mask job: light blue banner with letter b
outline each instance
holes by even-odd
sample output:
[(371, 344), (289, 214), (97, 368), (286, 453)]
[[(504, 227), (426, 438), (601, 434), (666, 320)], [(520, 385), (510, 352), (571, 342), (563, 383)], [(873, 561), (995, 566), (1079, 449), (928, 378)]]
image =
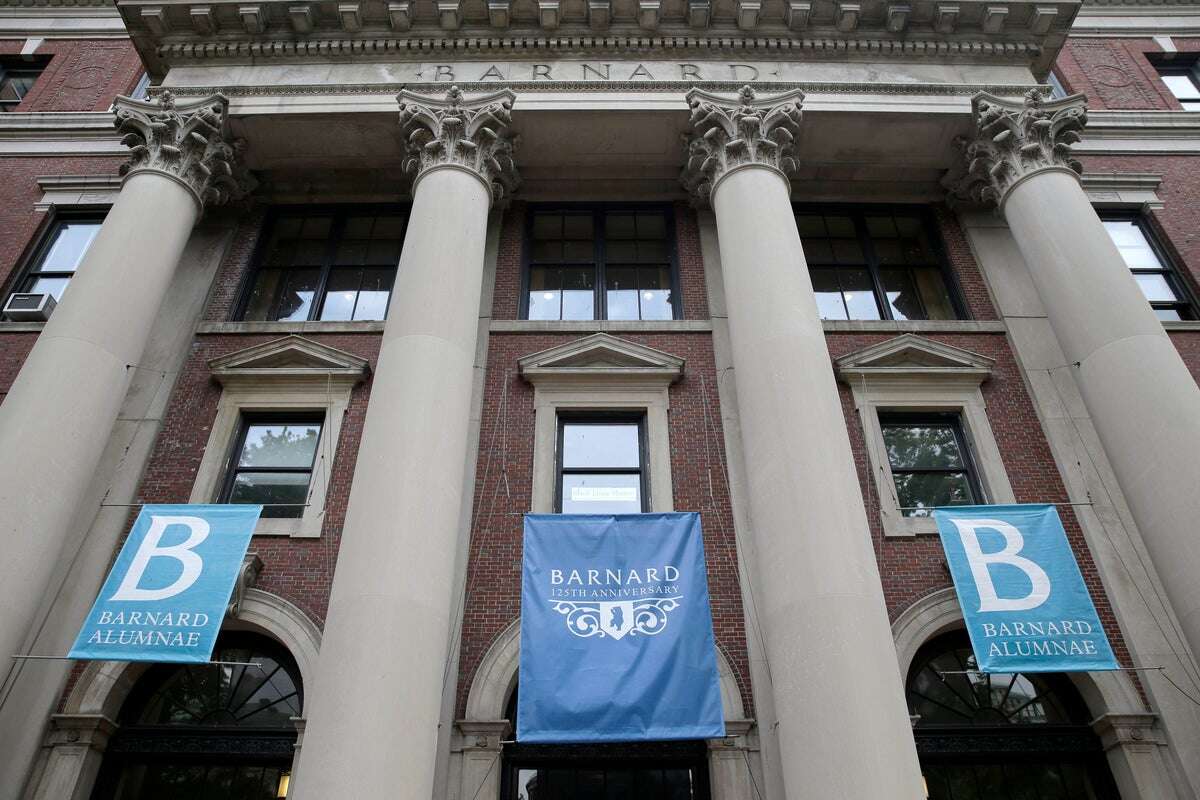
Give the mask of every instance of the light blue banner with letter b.
[(180, 662), (208, 662), (262, 506), (256, 505), (147, 505), (142, 508), (69, 654), (70, 658), (127, 661)]
[(525, 519), (517, 739), (521, 742), (547, 743), (719, 738), (725, 733), (714, 646), (700, 518), (694, 513), (613, 515), (527, 515)]
[(933, 511), (980, 671), (992, 673), (1114, 670), (1119, 668), (1056, 510), (1053, 505), (994, 505), (944, 508)]

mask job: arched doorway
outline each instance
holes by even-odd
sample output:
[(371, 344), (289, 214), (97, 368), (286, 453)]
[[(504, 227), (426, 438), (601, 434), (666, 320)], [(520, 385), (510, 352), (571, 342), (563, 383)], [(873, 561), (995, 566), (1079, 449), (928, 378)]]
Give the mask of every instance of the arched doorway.
[(284, 647), (266, 636), (245, 632), (223, 632), (213, 652), (213, 661), (257, 662), (261, 667), (221, 665), (155, 665), (142, 674), (120, 710), (118, 729), (108, 746), (92, 800), (157, 800), (168, 796), (174, 800), (272, 800), (284, 794), (297, 734), (291, 718), (301, 715), (303, 687), (296, 662)]
[[(502, 755), (501, 800), (710, 800), (706, 742), (700, 741), (619, 743), (617, 744), (525, 745), (517, 743), (505, 744)], [(506, 718), (516, 724), (517, 692), (515, 688), (507, 705)]]
[(1091, 714), (1068, 678), (1060, 674), (986, 674), (975, 672), (976, 664), (966, 631), (956, 631), (934, 638), (916, 653), (905, 685), (910, 712), (917, 717), (914, 733), (930, 800), (1115, 800), (1119, 798), (1099, 740), (1089, 725)]

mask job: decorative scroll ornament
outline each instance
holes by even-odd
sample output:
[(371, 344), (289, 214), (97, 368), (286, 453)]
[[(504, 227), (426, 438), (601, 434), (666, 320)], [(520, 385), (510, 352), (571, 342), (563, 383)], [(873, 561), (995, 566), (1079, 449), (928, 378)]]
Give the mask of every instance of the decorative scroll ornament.
[(687, 161), (681, 176), (682, 185), (701, 203), (707, 203), (714, 187), (730, 170), (743, 165), (758, 164), (775, 168), (786, 175), (795, 171), (797, 165), (794, 154), (795, 139), (801, 119), (802, 92), (798, 89), (758, 100), (751, 86), (746, 85), (739, 91), (737, 102), (694, 88), (685, 96), (691, 110), (690, 123), (693, 133), (686, 138)]
[(435, 99), (404, 90), (399, 93), (401, 129), (406, 141), (407, 153), (404, 168), (418, 178), (429, 169), (449, 165), (465, 168), (479, 176), (491, 188), (493, 204), (507, 199), (520, 185), (512, 155), (520, 139), (510, 131), (512, 107), (516, 96), (507, 89), (467, 101), (458, 86), (452, 86), (444, 99)]
[(115, 128), (123, 135), (122, 143), (130, 148), (130, 160), (119, 170), (123, 176), (143, 171), (164, 173), (177, 179), (191, 189), (201, 207), (219, 205), (240, 198), (253, 189), (255, 181), (237, 162), (242, 143), (228, 143), (227, 118), (228, 100), (221, 94), (179, 102), (170, 91), (163, 91), (157, 101), (144, 101), (118, 96), (115, 106)]
[(634, 636), (641, 635), (654, 636), (665, 630), (668, 620), (668, 612), (680, 607), (681, 595), (664, 598), (651, 598), (635, 601), (595, 602), (553, 601), (554, 610), (566, 617), (565, 622), (570, 633), (581, 638), (600, 637), (618, 641), (627, 635)]
[(226, 613), (228, 617), (235, 618), (240, 615), (241, 608), (246, 596), (246, 592), (255, 585), (264, 565), (260, 557), (254, 552), (248, 552), (244, 557), (236, 579), (234, 587)]
[(1080, 140), (1080, 133), (1087, 123), (1086, 100), (1083, 95), (1074, 95), (1060, 100), (1044, 101), (1038, 88), (1027, 92), (1023, 102), (1007, 100), (985, 93), (975, 94), (972, 103), (977, 132), (975, 138), (958, 140), (966, 156), (966, 175), (951, 182), (951, 193), (958, 198), (978, 203), (1000, 205), (1007, 194), (1019, 180), (1035, 172), (1048, 169), (1069, 170), (1077, 174), (1082, 172), (1081, 162), (1071, 157), (1071, 146)]

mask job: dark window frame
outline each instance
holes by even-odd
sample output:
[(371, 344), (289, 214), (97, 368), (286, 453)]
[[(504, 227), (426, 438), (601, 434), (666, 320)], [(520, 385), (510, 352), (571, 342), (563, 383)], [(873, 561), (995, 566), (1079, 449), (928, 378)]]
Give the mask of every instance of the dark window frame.
[[(43, 75), (51, 60), (51, 56), (16, 56), (0, 56), (0, 85), (10, 74), (33, 75), (33, 81), (30, 85), (29, 91), (32, 91), (37, 82)], [(15, 113), (28, 95), (27, 91), (19, 97), (16, 102), (0, 100), (0, 113)]]
[[(324, 308), (330, 276), (340, 266), (333, 264), (347, 217), (394, 212), (404, 217), (404, 231), (402, 237), (402, 249), (411, 217), (411, 205), (404, 203), (357, 203), (353, 204), (289, 204), (272, 206), (267, 212), (251, 257), (251, 266), (244, 276), (232, 317), (232, 321), (244, 321), (258, 276), (266, 266), (265, 262), (273, 228), (281, 217), (296, 216), (303, 218), (328, 215), (332, 218), (330, 235), (325, 243), (325, 249), (321, 264), (308, 267), (319, 269), (320, 275), (306, 322), (321, 321), (320, 316)], [(286, 283), (282, 281), (270, 306), (278, 309), (279, 295)], [(386, 320), (395, 286), (395, 275), (393, 280), (384, 314)], [(337, 322), (376, 322), (373, 320), (340, 320)], [(306, 267), (286, 267), (284, 271), (302, 269)], [(399, 259), (395, 267), (398, 273)], [(272, 323), (280, 320), (265, 320)]]
[[(956, 321), (972, 320), (956, 273), (951, 264), (940, 227), (931, 209), (927, 205), (907, 204), (792, 203), (793, 218), (799, 214), (815, 214), (852, 217), (857, 238), (863, 250), (876, 304), (881, 311), (880, 321), (895, 321), (882, 282), (879, 259), (866, 227), (866, 217), (874, 215), (899, 215), (919, 218), (929, 239), (934, 265), (939, 268)], [(837, 268), (842, 265), (817, 263), (818, 268)], [(805, 255), (806, 268), (813, 268)]]
[(1200, 97), (1192, 99), (1180, 98), (1166, 82), (1161, 80), (1164, 76), (1184, 76), (1190, 81), (1200, 96), (1200, 56), (1182, 53), (1177, 55), (1172, 55), (1169, 60), (1161, 56), (1156, 57), (1151, 56), (1150, 60), (1159, 77), (1162, 85), (1176, 102), (1186, 111), (1200, 111)]
[(1133, 223), (1140, 231), (1162, 266), (1160, 269), (1127, 267), (1131, 274), (1161, 274), (1178, 297), (1177, 301), (1156, 301), (1146, 300), (1152, 309), (1175, 309), (1183, 321), (1200, 319), (1200, 313), (1195, 292), (1178, 263), (1162, 240), (1159, 231), (1147, 215), (1136, 209), (1103, 209), (1098, 211), (1101, 221), (1128, 221)]
[[(968, 485), (974, 496), (972, 504), (982, 505), (991, 503), (982, 482), (972, 443), (967, 434), (961, 411), (927, 411), (881, 409), (877, 412), (881, 437), (888, 426), (909, 427), (924, 425), (950, 427), (955, 437), (962, 463), (962, 469), (936, 468), (897, 468), (892, 465), (885, 445), (883, 457), (888, 460), (888, 467), (893, 483), (893, 491), (897, 491), (895, 487), (896, 472), (907, 474), (965, 473)], [(901, 508), (901, 517), (911, 517), (910, 510)], [(930, 511), (936, 507), (930, 506)]]
[[(649, 459), (647, 435), (647, 416), (644, 410), (636, 411), (602, 411), (596, 412), (559, 410), (556, 417), (555, 492), (554, 513), (562, 513), (564, 476), (572, 474), (618, 474), (623, 475), (638, 474), (641, 513), (649, 512)], [(569, 425), (591, 425), (636, 424), (638, 428), (639, 465), (637, 469), (627, 468), (604, 468), (590, 467), (564, 468), (564, 442), (565, 426)]]
[[(311, 495), (313, 477), (318, 459), (321, 454), (320, 442), (327, 433), (328, 418), (324, 410), (287, 410), (283, 411), (242, 411), (239, 416), (237, 432), (232, 441), (224, 465), (224, 470), (218, 493), (214, 502), (218, 504), (232, 504), (230, 500), (238, 472), (248, 472), (286, 474), (308, 473), (309, 480), (305, 493), (305, 505)], [(319, 423), (318, 446), (314, 449), (313, 460), (307, 468), (293, 467), (240, 467), (238, 463), (250, 428), (258, 424), (310, 424), (314, 422)], [(286, 514), (277, 516), (299, 519), (304, 516), (304, 508), (300, 507), (295, 515)]]
[(31, 238), (24, 255), (18, 260), (18, 265), (3, 294), (6, 303), (13, 293), (23, 293), (29, 291), (36, 277), (64, 277), (69, 280), (74, 277), (78, 270), (67, 273), (60, 270), (42, 270), (37, 267), (48, 253), (53, 244), (62, 225), (71, 222), (97, 222), (102, 225), (111, 207), (107, 205), (89, 205), (60, 209), (53, 209)]
[(684, 313), (680, 284), (678, 246), (675, 213), (671, 203), (651, 202), (603, 202), (599, 203), (533, 203), (526, 205), (522, 246), (522, 259), (518, 319), (529, 320), (529, 299), (531, 270), (533, 266), (533, 236), (534, 218), (537, 213), (558, 213), (579, 215), (590, 212), (593, 220), (593, 263), (589, 265), (576, 262), (562, 262), (562, 266), (593, 266), (594, 321), (608, 321), (605, 238), (603, 220), (606, 213), (661, 211), (664, 217), (673, 320), (682, 320)]

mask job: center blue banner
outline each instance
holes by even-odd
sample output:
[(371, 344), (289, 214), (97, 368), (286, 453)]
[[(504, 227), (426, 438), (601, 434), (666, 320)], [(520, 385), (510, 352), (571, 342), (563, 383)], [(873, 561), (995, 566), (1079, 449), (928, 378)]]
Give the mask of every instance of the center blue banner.
[(1056, 510), (1053, 505), (987, 505), (936, 509), (934, 513), (979, 669), (988, 673), (1093, 671), (1119, 668)]
[(196, 663), (209, 660), (249, 544), (263, 506), (256, 505), (145, 505), (137, 518), (68, 656), (75, 659)]
[(607, 742), (719, 738), (725, 734), (711, 619), (700, 517), (695, 513), (614, 515), (529, 515), (525, 516), (517, 740), (532, 743)]

